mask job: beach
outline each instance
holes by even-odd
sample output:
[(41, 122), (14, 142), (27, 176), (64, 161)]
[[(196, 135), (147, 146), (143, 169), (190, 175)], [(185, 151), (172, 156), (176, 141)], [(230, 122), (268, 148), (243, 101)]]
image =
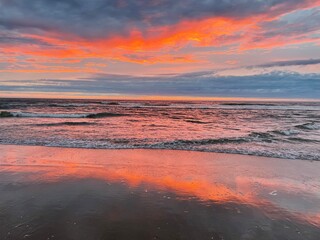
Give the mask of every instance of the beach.
[(320, 0), (298, 0), (294, 1), (274, 0), (189, 0), (185, 1), (163, 0), (36, 0), (30, 1), (0, 0), (0, 240), (320, 240)]
[(10, 240), (29, 239), (215, 239), (319, 239), (320, 233), (320, 161), (293, 160), (231, 154), (169, 150), (129, 149), (125, 150), (65, 148), (34, 146), (0, 145), (0, 239)]

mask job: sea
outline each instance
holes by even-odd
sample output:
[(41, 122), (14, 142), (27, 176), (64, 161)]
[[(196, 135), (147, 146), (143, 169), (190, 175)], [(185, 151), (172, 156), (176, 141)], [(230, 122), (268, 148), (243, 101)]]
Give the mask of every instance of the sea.
[(264, 101), (196, 101), (98, 100), (58, 99), (0, 99), (0, 144), (48, 146), (74, 148), (113, 149), (164, 149), (198, 151), (252, 155), (291, 159), (314, 160), (320, 160), (320, 102)]

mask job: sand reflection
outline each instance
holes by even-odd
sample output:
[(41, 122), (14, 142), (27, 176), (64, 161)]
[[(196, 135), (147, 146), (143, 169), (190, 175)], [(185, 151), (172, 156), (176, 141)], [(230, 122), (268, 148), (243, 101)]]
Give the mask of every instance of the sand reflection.
[[(27, 147), (4, 146), (1, 152), (1, 173), (15, 173), (10, 177), (15, 181), (52, 182), (62, 181), (66, 179), (99, 179), (112, 183), (121, 182), (133, 189), (143, 185), (146, 190), (173, 191), (182, 199), (197, 198), (199, 202), (207, 204), (223, 204), (227, 202), (234, 202), (262, 208), (272, 218), (296, 218), (314, 225), (320, 226), (320, 191), (319, 174), (320, 166), (319, 162), (291, 161), (279, 159), (262, 158), (258, 159), (254, 157), (230, 155), (176, 151), (120, 150), (94, 150)], [(23, 178), (16, 179), (17, 173), (24, 173)]]

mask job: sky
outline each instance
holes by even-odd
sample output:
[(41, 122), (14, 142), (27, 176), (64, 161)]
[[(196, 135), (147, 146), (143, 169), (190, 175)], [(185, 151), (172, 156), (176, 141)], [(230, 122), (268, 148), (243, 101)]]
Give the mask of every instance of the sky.
[(14, 0), (0, 0), (0, 97), (93, 97), (130, 98), (138, 97), (232, 98), (281, 98), (320, 99), (320, 0), (147, 0)]

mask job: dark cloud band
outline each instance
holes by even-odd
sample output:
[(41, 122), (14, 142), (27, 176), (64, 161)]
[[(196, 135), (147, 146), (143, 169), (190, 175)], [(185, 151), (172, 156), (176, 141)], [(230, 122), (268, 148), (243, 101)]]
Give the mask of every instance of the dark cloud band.
[(88, 78), (69, 80), (39, 80), (35, 82), (30, 86), (26, 85), (31, 81), (15, 81), (15, 85), (10, 85), (10, 82), (0, 84), (0, 91), (29, 92), (55, 92), (82, 93), (85, 95), (111, 95), (115, 94), (124, 95), (143, 95), (186, 96), (211, 97), (255, 97), (278, 98), (310, 98), (317, 99), (320, 95), (320, 74), (303, 74), (283, 72), (273, 72), (266, 74), (247, 76), (228, 76), (224, 77), (208, 72), (197, 72), (197, 73), (170, 75), (163, 75), (151, 77), (139, 77), (124, 75), (115, 75), (101, 74)]
[(12, 0), (0, 0), (0, 27), (7, 29), (16, 29), (20, 30), (27, 29), (61, 32), (86, 38), (95, 38), (106, 37), (114, 33), (125, 35), (129, 33), (132, 28), (137, 29), (143, 33), (155, 26), (165, 26), (172, 25), (185, 20), (197, 20), (212, 17), (244, 18), (260, 14), (277, 15), (295, 9), (309, 1), (307, 0), (267, 0), (263, 1), (259, 0), (186, 0), (182, 1), (170, 0), (64, 0), (34, 0), (30, 1)]
[(278, 67), (295, 66), (300, 66), (313, 65), (320, 64), (320, 59), (308, 59), (306, 60), (300, 60), (282, 61), (278, 61), (264, 64), (258, 65), (250, 66), (247, 68), (265, 68)]

